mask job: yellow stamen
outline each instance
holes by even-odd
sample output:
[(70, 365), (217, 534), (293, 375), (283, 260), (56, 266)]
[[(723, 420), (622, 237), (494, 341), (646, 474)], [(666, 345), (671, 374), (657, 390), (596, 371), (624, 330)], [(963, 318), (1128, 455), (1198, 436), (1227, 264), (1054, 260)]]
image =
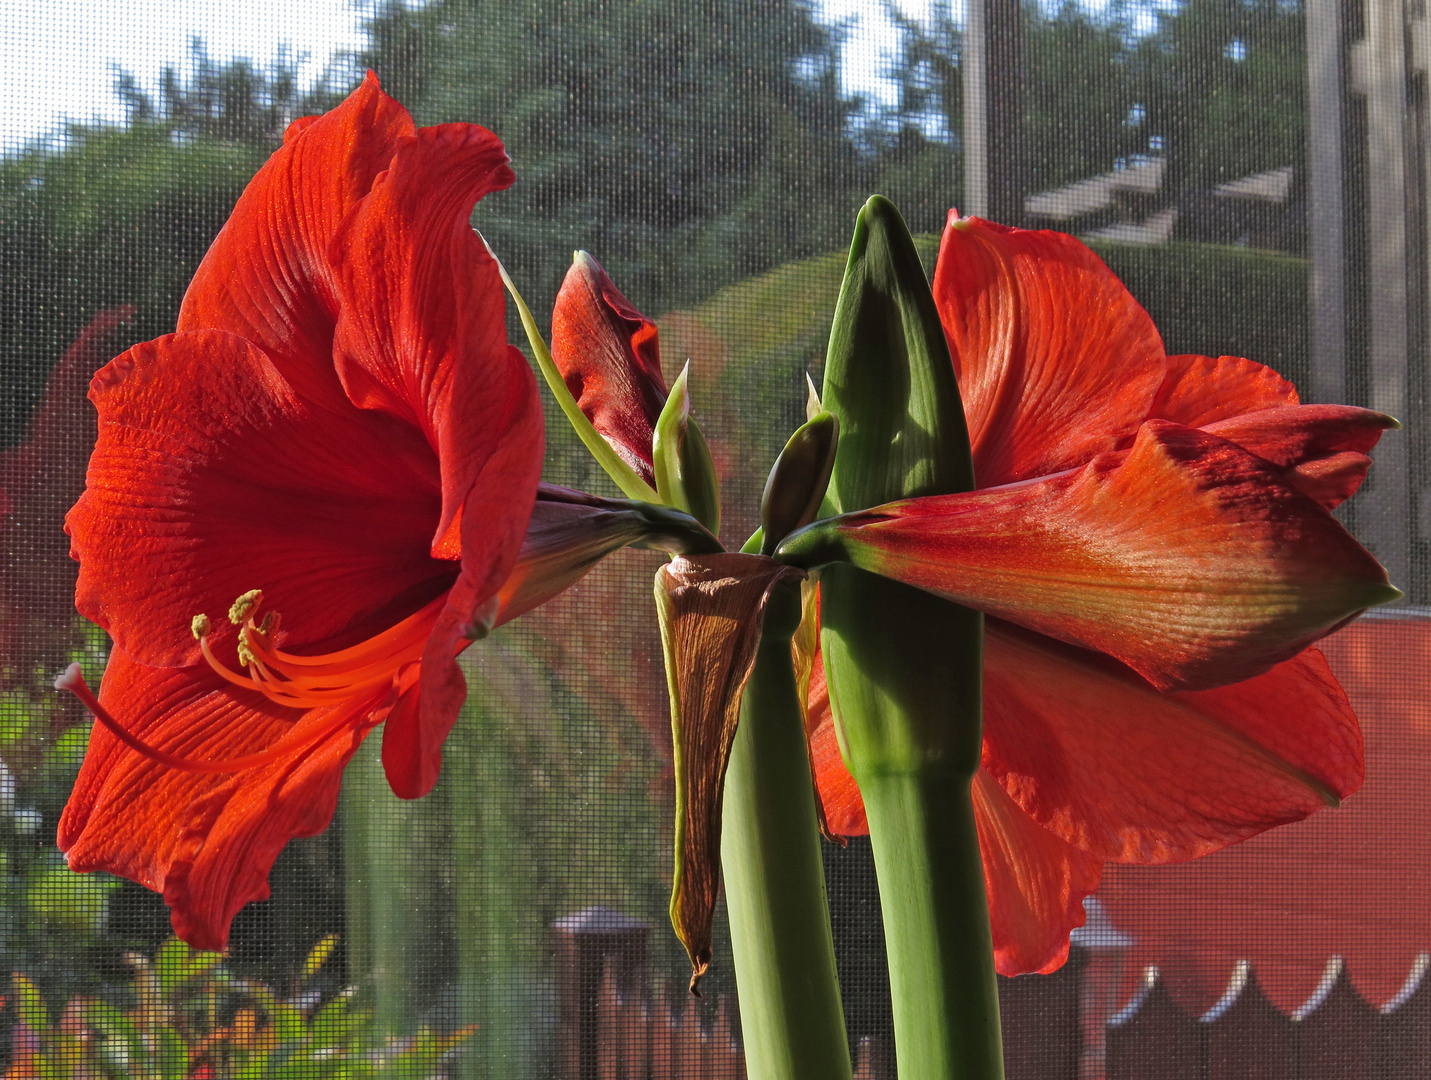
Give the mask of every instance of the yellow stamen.
[(248, 674), (241, 674), (219, 661), (208, 644), (212, 624), (206, 614), (193, 617), (191, 628), (206, 662), (222, 679), (239, 688), (259, 692), (280, 705), (300, 709), (336, 706), (333, 715), (314, 731), (293, 730), (262, 752), (225, 759), (203, 760), (172, 755), (133, 734), (106, 711), (84, 681), (77, 663), (56, 681), (56, 687), (75, 693), (101, 724), (132, 749), (167, 767), (197, 773), (229, 773), (262, 767), (312, 747), (383, 704), (402, 668), (421, 659), (429, 635), (445, 605), (446, 595), (440, 596), (416, 613), (358, 645), (324, 655), (297, 655), (273, 648), (272, 637), (280, 622), (278, 612), (268, 612), (257, 625), (253, 619), (262, 601), (261, 590), (252, 590), (236, 600), (228, 616), (239, 628), (237, 653)]
[(205, 633), (198, 638), (205, 661), (223, 678), (234, 685), (257, 690), (277, 703), (301, 709), (334, 704), (355, 696), (373, 693), (387, 686), (402, 667), (421, 658), (428, 637), (444, 605), (446, 596), (439, 597), (411, 616), (358, 645), (329, 654), (306, 656), (273, 648), (272, 637), (280, 622), (277, 612), (267, 612), (259, 624), (254, 619), (262, 600), (261, 590), (253, 590), (236, 599), (229, 616), (241, 615), (237, 654), (240, 665), (247, 669), (246, 676), (227, 668), (212, 652)]

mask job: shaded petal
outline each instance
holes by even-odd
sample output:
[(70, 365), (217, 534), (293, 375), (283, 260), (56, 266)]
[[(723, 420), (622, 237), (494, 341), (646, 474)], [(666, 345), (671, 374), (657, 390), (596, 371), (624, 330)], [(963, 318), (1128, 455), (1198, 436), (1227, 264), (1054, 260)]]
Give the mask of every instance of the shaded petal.
[(1083, 899), (1097, 889), (1103, 862), (1062, 840), (1030, 818), (984, 769), (978, 769), (972, 782), (972, 797), (989, 907), (996, 966), (999, 974), (1010, 976), (1035, 972), (1047, 974), (1063, 966), (1069, 954), (1069, 932), (1085, 922)]
[[(502, 143), (489, 131), (476, 125), (450, 124), (420, 130), (397, 145), (391, 164), (333, 237), (329, 250), (340, 307), (332, 350), (333, 362), (349, 398), (361, 408), (386, 411), (421, 430), (438, 454), (442, 486), (442, 516), (432, 540), (434, 556), (456, 557), (448, 532), (476, 479), (499, 448), (516, 443), (526, 456), (522, 497), (529, 510), (543, 453), (542, 426), (534, 374), (521, 354), (506, 342), (504, 294), (496, 264), (468, 222), (477, 199), (510, 185), (513, 178)], [(526, 524), (524, 515), (517, 524), (509, 552), (488, 544), (488, 558), (514, 557)]]
[(183, 299), (177, 330), (224, 329), (253, 341), (267, 349), (288, 377), (313, 397), (337, 391), (329, 360), (338, 301), (328, 256), (329, 246), (346, 214), (367, 194), (378, 174), (388, 167), (399, 142), (416, 131), (407, 110), (381, 91), (372, 73), (339, 107), (320, 117), (303, 118), (289, 127), (283, 145), (254, 176), (197, 270)]
[(514, 412), (503, 418), (508, 436), (484, 462), (464, 500), (460, 518), (461, 574), (449, 593), (442, 612), (427, 641), (422, 660), (419, 704), (398, 710), (384, 732), (382, 763), (392, 791), (402, 798), (418, 798), (430, 791), (440, 774), (442, 746), (466, 698), (466, 682), (456, 658), (471, 641), (486, 636), (497, 618), (499, 589), (513, 570), (535, 501), (541, 463), (542, 412), (535, 392), (514, 402)]
[(861, 567), (1066, 641), (1107, 653), (1134, 668), (1161, 689), (1209, 687), (1247, 679), (1294, 655), (1365, 608), (1398, 597), (1377, 561), (1316, 503), (1283, 483), (1273, 465), (1214, 435), (1161, 421), (1149, 421), (1128, 452), (1103, 455), (1083, 468), (1044, 479), (963, 494), (908, 500), (818, 524), (781, 544), (780, 553), (808, 565), (844, 556)]
[(1163, 863), (1196, 857), (1335, 804), (1360, 787), (1363, 765), (1361, 735), (1352, 709), (1318, 650), (1310, 649), (1254, 679), (1212, 690), (1164, 694), (1115, 662), (994, 620), (986, 621), (984, 766), (1033, 819), (1075, 846), (1104, 860)]
[(214, 647), (231, 650), (235, 632), (217, 618), (241, 592), (263, 588), (268, 607), (284, 615), (280, 640), (287, 648), (354, 643), (398, 621), (450, 587), (458, 565), (428, 555), (440, 506), (435, 455), (418, 431), (380, 412), (320, 408), (299, 394), (261, 350), (231, 333), (205, 331), (172, 335), (136, 346), (98, 373), (90, 390), (101, 420), (84, 494), (67, 519), (74, 555), (81, 562), (76, 601), (81, 613), (111, 632), (119, 646), (140, 662), (163, 666), (200, 663), (189, 621), (200, 612), (215, 617)]
[(1230, 441), (1284, 469), (1283, 479), (1328, 509), (1334, 508), (1356, 491), (1367, 474), (1371, 459), (1367, 456), (1384, 431), (1398, 427), (1398, 422), (1386, 414), (1350, 406), (1332, 404), (1275, 408), (1251, 412), (1207, 424), (1203, 430)]
[(73, 619), (75, 568), (62, 527), (65, 513), (83, 491), (86, 463), (94, 443), (94, 412), (85, 395), (92, 375), (112, 354), (108, 344), (118, 326), (133, 317), (134, 307), (125, 305), (100, 312), (90, 320), (50, 374), (43, 397), (30, 422), (23, 443), (0, 454), (0, 515), (8, 515), (0, 532), (0, 581), (3, 585), (4, 624), (0, 632), (0, 664), (27, 677), (37, 663), (53, 664), (70, 638)]
[(100, 724), (93, 725), (87, 755), (59, 825), (58, 842), (74, 871), (106, 870), (161, 892), (171, 908), (174, 931), (197, 949), (225, 949), (230, 922), (241, 906), (269, 895), (267, 875), (281, 848), (294, 837), (315, 835), (328, 825), (335, 807), (342, 770), (372, 725), (382, 720), (384, 697), (303, 712), (279, 706), (260, 695), (231, 688), (206, 667), (156, 669), (137, 664), (120, 649), (113, 650), (101, 689), (101, 701), (135, 734), (168, 754), (203, 759), (229, 758), (262, 751), (290, 733), (341, 724), (328, 737), (270, 765), (237, 773), (201, 774), (166, 768), (124, 746)]
[(731, 553), (688, 558), (679, 555), (656, 573), (655, 592), (671, 695), (676, 791), (676, 861), (671, 904), (672, 921), (693, 965), (692, 990), (709, 965), (711, 957), (711, 928), (718, 891), (723, 785), (739, 716), (741, 695), (754, 667), (769, 597), (780, 584), (800, 580), (804, 573), (759, 555)]
[(817, 801), (827, 834), (833, 837), (867, 835), (869, 831), (862, 800), (857, 784), (845, 765), (833, 719), (822, 653), (816, 648), (808, 686), (805, 721)]
[(1175, 355), (1166, 358), (1167, 373), (1148, 414), (1148, 418), (1163, 419), (1191, 427), (1200, 427), (1249, 412), (1298, 405), (1299, 398), (1294, 386), (1270, 368), (1250, 360), (1232, 356), (1214, 358), (1197, 355)]
[(975, 218), (959, 219), (951, 212), (939, 254), (932, 288), (948, 340), (968, 422), (976, 476), (981, 487), (1003, 484), (1079, 466), (1098, 453), (1115, 449), (1131, 438), (1146, 415), (1165, 376), (1164, 345), (1149, 316), (1101, 260), (1078, 240), (1060, 233), (1012, 229)]
[(557, 296), (552, 315), (552, 357), (579, 408), (605, 440), (648, 484), (654, 484), (652, 449), (655, 427), (668, 394), (660, 365), (657, 326), (628, 302), (596, 260), (585, 252), (578, 252)]

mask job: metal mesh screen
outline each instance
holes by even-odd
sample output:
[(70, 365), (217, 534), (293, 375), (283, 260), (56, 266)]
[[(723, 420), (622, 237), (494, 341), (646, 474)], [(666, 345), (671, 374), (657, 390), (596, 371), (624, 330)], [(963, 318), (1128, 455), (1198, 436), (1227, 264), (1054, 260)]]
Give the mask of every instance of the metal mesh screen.
[[(106, 634), (77, 617), (63, 516), (81, 492), (96, 421), (84, 395), (91, 373), (130, 344), (172, 332), (186, 284), (247, 183), (297, 118), (332, 108), (371, 70), (420, 123), (481, 122), (504, 139), (519, 181), (480, 203), (474, 219), (544, 321), (574, 247), (592, 251), (639, 309), (658, 318), (667, 377), (691, 358), (695, 405), (723, 475), (727, 543), (753, 530), (767, 467), (803, 413), (805, 374), (819, 375), (854, 212), (876, 190), (901, 206), (930, 273), (949, 208), (1084, 237), (1156, 319), (1169, 351), (1252, 357), (1298, 383), (1305, 400), (1354, 402), (1401, 419), (1377, 450), (1372, 479), (1341, 516), (1387, 566), (1407, 600), (1338, 633), (1327, 651), (1364, 723), (1368, 780), (1343, 808), (1178, 867), (1109, 867), (1065, 969), (1001, 986), (1010, 1077), (1157, 1080), (1188, 1077), (1405, 1078), (1431, 1075), (1431, 794), (1431, 478), (1427, 471), (1428, 248), (1427, 13), (1412, 0), (1168, 0), (1158, 3), (826, 0), (385, 0), (357, 5), (9, 4), (0, 15), (0, 252), (0, 487), (0, 967), (16, 973), (0, 1016), (0, 1052), (14, 1076), (382, 1075), (645, 1080), (744, 1076), (728, 936), (720, 915), (706, 999), (685, 997), (686, 960), (666, 920), (674, 796), (666, 689), (650, 595), (655, 553), (623, 550), (560, 598), (497, 632), (463, 658), (470, 691), (434, 793), (413, 803), (392, 796), (372, 738), (347, 768), (334, 824), (278, 856), (269, 899), (241, 911), (225, 957), (193, 953), (173, 939), (163, 900), (137, 883), (69, 872), (53, 837), (87, 742), (90, 716), (49, 687), (71, 660), (96, 682), (110, 650)], [(894, 1076), (893, 1032), (872, 857), (866, 839), (824, 852), (848, 1026), (865, 1080)], [(548, 402), (546, 480), (605, 494), (613, 490)]]

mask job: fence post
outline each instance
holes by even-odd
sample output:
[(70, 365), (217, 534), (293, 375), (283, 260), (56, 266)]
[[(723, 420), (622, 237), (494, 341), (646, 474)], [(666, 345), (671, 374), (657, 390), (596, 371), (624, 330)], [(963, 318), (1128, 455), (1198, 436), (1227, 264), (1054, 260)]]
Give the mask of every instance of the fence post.
[(591, 907), (552, 922), (556, 948), (556, 961), (560, 1080), (598, 1080), (600, 1028), (599, 1001), (605, 973), (611, 971), (617, 993), (628, 1003), (645, 991), (649, 927), (646, 922), (603, 907)]

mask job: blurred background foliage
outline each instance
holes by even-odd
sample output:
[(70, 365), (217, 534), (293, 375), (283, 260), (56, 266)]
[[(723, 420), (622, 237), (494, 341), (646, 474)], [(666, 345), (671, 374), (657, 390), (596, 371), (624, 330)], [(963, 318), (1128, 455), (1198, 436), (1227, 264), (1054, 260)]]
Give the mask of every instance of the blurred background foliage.
[[(592, 250), (641, 310), (659, 313), (667, 375), (691, 356), (696, 409), (724, 473), (728, 542), (750, 531), (766, 466), (803, 413), (805, 372), (818, 373), (854, 211), (873, 190), (903, 207), (932, 271), (939, 226), (961, 195), (959, 28), (945, 3), (920, 22), (901, 16), (902, 49), (887, 74), (897, 93), (887, 106), (849, 96), (839, 82), (841, 31), (804, 0), (384, 0), (368, 8), (366, 49), (303, 90), (293, 56), (215, 63), (197, 41), (149, 94), (126, 72), (115, 76), (129, 119), (120, 127), (71, 125), (58, 137), (0, 159), (0, 359), (0, 448), (18, 442), (56, 360), (94, 312), (126, 302), (138, 308), (114, 349), (170, 331), (188, 279), (246, 183), (296, 117), (330, 108), (370, 66), (420, 122), (481, 121), (506, 140), (520, 179), (479, 206), (476, 219), (538, 312), (547, 311), (575, 246)], [(683, 962), (662, 923), (669, 872), (669, 737), (659, 647), (648, 619), (595, 619), (591, 613), (645, 609), (656, 562), (650, 553), (624, 552), (567, 595), (470, 652), (470, 703), (449, 744), (444, 779), (430, 799), (404, 805), (388, 793), (373, 744), (349, 768), (337, 829), (289, 846), (274, 871), (274, 899), (241, 912), (225, 972), (275, 986), (290, 978), (315, 942), (339, 934), (329, 971), (381, 1033), (477, 1028), (463, 1057), (466, 1076), (530, 1076), (531, 1024), (552, 1024), (550, 959), (538, 945), (550, 920), (597, 903), (652, 919), (653, 970), (680, 973)], [(1154, 157), (1166, 158), (1172, 195), (1305, 160), (1303, 14), (1287, 0), (1183, 0), (1182, 4), (1027, 7), (1027, 190), (1042, 190)], [(83, 718), (47, 690), (67, 656), (0, 696), (0, 969), (26, 972), (54, 1015), (87, 994), (132, 1007), (135, 950), (153, 952), (169, 933), (162, 903), (137, 885), (69, 874), (53, 845), (54, 829), (84, 748)], [(1179, 243), (1098, 248), (1154, 315), (1171, 350), (1251, 355), (1295, 379), (1305, 374), (1306, 263), (1294, 254)], [(612, 494), (552, 411), (548, 479)], [(102, 671), (105, 642), (92, 632), (76, 655), (91, 677)]]

